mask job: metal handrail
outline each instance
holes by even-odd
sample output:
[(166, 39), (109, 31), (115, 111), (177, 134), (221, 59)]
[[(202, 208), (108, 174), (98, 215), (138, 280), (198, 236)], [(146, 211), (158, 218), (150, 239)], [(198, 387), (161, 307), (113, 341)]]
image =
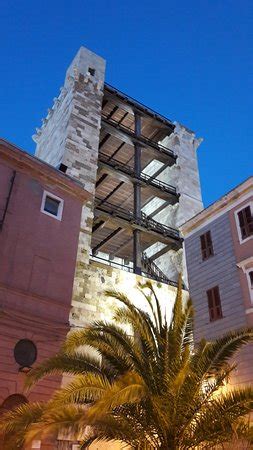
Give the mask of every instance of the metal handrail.
[(143, 135), (137, 135), (131, 128), (126, 126), (121, 123), (119, 123), (113, 119), (107, 117), (102, 111), (102, 121), (104, 121), (110, 125), (116, 128), (120, 129), (135, 139), (136, 139), (142, 142), (147, 145), (151, 146), (158, 150), (163, 152), (175, 159), (176, 161), (177, 157), (173, 151), (167, 147), (157, 142), (150, 139)]
[[(124, 270), (130, 273), (134, 273), (134, 272), (133, 268), (126, 265), (115, 262), (114, 261), (103, 258), (96, 255), (90, 254), (90, 259), (96, 261), (97, 259), (99, 263), (100, 261), (106, 265), (117, 268), (120, 270)], [(146, 278), (153, 279), (156, 281), (162, 282), (176, 287), (178, 286), (178, 283), (174, 281), (167, 278), (166, 277), (166, 281), (162, 276), (162, 278), (157, 275), (149, 273), (149, 272), (142, 271), (140, 274)]]
[(161, 280), (164, 280), (165, 282), (169, 282), (169, 280), (168, 278), (163, 272), (156, 264), (156, 263), (149, 258), (148, 257), (145, 253), (146, 252), (143, 252), (142, 257), (142, 261), (144, 265), (145, 266), (147, 267), (150, 273)]
[(132, 211), (127, 210), (103, 200), (99, 198), (95, 198), (95, 205), (98, 209), (118, 217), (141, 226), (147, 229), (155, 231), (165, 236), (172, 238), (176, 240), (181, 241), (180, 234), (179, 236), (179, 231), (171, 227), (162, 224), (149, 217), (142, 211), (140, 217), (136, 217)]
[(171, 122), (168, 118), (157, 112), (148, 107), (132, 97), (128, 95), (117, 89), (108, 83), (105, 83), (105, 88), (106, 88), (110, 91), (119, 96), (130, 103), (134, 104), (137, 108), (139, 108), (148, 114), (150, 114), (155, 118), (164, 122), (169, 126), (174, 129), (175, 126), (172, 121)]
[(150, 185), (152, 185), (162, 190), (170, 192), (171, 194), (178, 195), (175, 187), (166, 183), (156, 179), (144, 173), (141, 173), (140, 176), (136, 176), (133, 169), (130, 166), (126, 165), (114, 158), (109, 158), (111, 157), (107, 155), (100, 151), (99, 156), (99, 160), (109, 165), (114, 168), (119, 170), (133, 177), (141, 180)]

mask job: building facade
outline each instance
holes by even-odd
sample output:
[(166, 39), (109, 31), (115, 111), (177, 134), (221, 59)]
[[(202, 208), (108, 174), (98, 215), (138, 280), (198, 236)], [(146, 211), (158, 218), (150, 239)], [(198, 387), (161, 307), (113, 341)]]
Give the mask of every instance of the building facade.
[[(229, 331), (253, 326), (253, 178), (251, 177), (219, 200), (198, 214), (182, 226), (182, 230), (185, 240), (185, 250), (190, 294), (195, 308), (195, 339), (197, 343), (203, 336), (207, 339), (213, 339)], [(253, 382), (253, 345), (247, 345), (238, 355), (236, 359), (237, 367), (231, 380), (231, 384), (244, 385)]]
[[(78, 181), (74, 180), (45, 163), (19, 149), (6, 141), (0, 139), (0, 309), (0, 414), (23, 402), (48, 400), (55, 389), (60, 386), (61, 378), (55, 377), (39, 382), (28, 394), (24, 393), (24, 378), (31, 367), (56, 353), (69, 330), (69, 319), (82, 207), (90, 196)], [(43, 443), (39, 448), (48, 448)]]
[[(187, 128), (171, 121), (105, 83), (105, 61), (97, 55), (82, 47), (67, 70), (64, 84), (42, 124), (33, 137), (37, 144), (35, 159), (2, 140), (0, 148), (0, 184), (0, 298), (4, 312), (1, 325), (4, 338), (2, 348), (4, 364), (0, 372), (0, 392), (3, 411), (22, 401), (46, 400), (62, 381), (58, 377), (42, 380), (25, 398), (22, 391), (25, 374), (32, 365), (55, 353), (70, 327), (84, 326), (94, 319), (110, 319), (114, 306), (113, 300), (103, 297), (103, 291), (108, 288), (126, 291), (135, 302), (141, 301), (135, 283), (148, 277), (160, 286), (159, 296), (163, 304), (172, 308), (175, 297), (178, 275), (183, 270), (183, 249), (179, 226), (202, 209), (202, 205), (196, 151), (201, 141)], [(66, 441), (55, 443), (36, 443), (34, 448), (72, 450), (76, 445)], [(18, 326), (10, 328), (8, 324), (11, 319), (18, 319)], [(23, 361), (27, 353), (31, 359)]]
[(103, 317), (105, 313), (104, 303), (101, 299), (102, 291), (97, 292), (97, 288), (93, 282), (94, 274), (100, 273), (100, 284), (118, 285), (117, 280), (127, 273), (131, 274), (135, 283), (138, 276), (146, 276), (171, 286), (176, 285), (178, 274), (182, 269), (183, 252), (179, 226), (202, 209), (196, 151), (201, 141), (193, 132), (178, 123), (174, 123), (105, 83), (105, 60), (86, 49), (81, 47), (66, 73), (64, 85), (40, 128), (33, 137), (37, 144), (36, 155), (48, 163), (79, 180), (92, 197), (84, 209), (81, 223), (71, 317), (71, 323), (80, 325), (86, 320)]

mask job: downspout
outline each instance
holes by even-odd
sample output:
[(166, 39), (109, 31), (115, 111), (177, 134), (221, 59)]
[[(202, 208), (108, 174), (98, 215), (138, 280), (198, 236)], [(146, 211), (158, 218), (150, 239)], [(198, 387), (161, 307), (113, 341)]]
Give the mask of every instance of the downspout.
[(7, 213), (10, 200), (16, 175), (16, 171), (14, 170), (10, 181), (10, 185), (8, 195), (6, 199), (6, 202), (2, 218), (0, 220), (0, 231), (2, 230), (5, 219)]

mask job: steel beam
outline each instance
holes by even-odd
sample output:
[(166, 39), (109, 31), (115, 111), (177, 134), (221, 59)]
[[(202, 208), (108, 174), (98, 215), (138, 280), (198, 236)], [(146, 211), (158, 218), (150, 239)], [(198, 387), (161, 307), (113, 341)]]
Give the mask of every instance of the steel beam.
[(124, 230), (120, 227), (119, 227), (111, 233), (98, 244), (92, 249), (92, 254), (94, 254), (106, 244), (115, 236), (120, 233), (120, 232)]
[(96, 187), (95, 185), (96, 188), (102, 184), (106, 179), (108, 176), (108, 174), (104, 173), (99, 179), (96, 183)]
[(169, 166), (170, 166), (170, 165), (169, 161), (168, 163), (163, 164), (163, 166), (162, 166), (152, 175), (150, 177), (149, 181), (151, 181), (157, 177), (161, 173)]
[(107, 142), (111, 135), (108, 133), (107, 133), (104, 138), (103, 138), (99, 144), (99, 149), (101, 149), (103, 145)]
[(107, 117), (108, 119), (112, 118), (112, 117), (114, 114), (119, 108), (117, 105), (115, 106), (114, 107)]
[(103, 109), (106, 105), (108, 102), (108, 100), (104, 98), (102, 104), (102, 111)]
[(110, 198), (124, 183), (124, 181), (121, 181), (106, 197), (102, 200), (100, 202), (97, 206), (100, 206)]
[(136, 229), (133, 232), (133, 257), (134, 273), (139, 274), (141, 274), (142, 270), (141, 249), (141, 231)]
[(100, 221), (94, 224), (92, 228), (92, 233), (93, 233), (99, 229), (99, 228), (105, 224), (105, 221), (104, 220), (100, 220)]
[(150, 218), (154, 217), (154, 216), (160, 212), (169, 205), (171, 204), (171, 201), (167, 200), (169, 201), (166, 201), (158, 207), (150, 214), (147, 216)]
[(128, 114), (128, 112), (125, 112), (125, 113), (118, 122), (118, 124), (121, 124), (127, 116)]
[(172, 246), (171, 245), (167, 245), (153, 255), (148, 258), (152, 261), (153, 261), (157, 259), (167, 252), (172, 249)]
[[(133, 254), (134, 272), (141, 275), (142, 268), (141, 270), (142, 265), (141, 254), (141, 231), (136, 229), (133, 232)], [(134, 214), (136, 218), (141, 218), (141, 185), (139, 181), (134, 181)], [(134, 173), (137, 178), (140, 177), (141, 171), (141, 147), (139, 143), (135, 143), (134, 148), (135, 148), (134, 155)], [(141, 118), (140, 114), (135, 113), (135, 134), (139, 137), (141, 134)]]
[(122, 142), (119, 146), (113, 153), (109, 158), (109, 160), (113, 158), (122, 148), (125, 144), (125, 142)]

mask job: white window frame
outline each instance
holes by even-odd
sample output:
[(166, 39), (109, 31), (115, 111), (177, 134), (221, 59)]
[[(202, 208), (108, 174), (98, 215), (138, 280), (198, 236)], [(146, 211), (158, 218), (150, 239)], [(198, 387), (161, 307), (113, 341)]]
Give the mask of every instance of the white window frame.
[(247, 278), (248, 285), (250, 296), (251, 302), (253, 306), (253, 286), (251, 286), (251, 281), (249, 273), (252, 272), (253, 272), (253, 267), (250, 267), (245, 270), (245, 274)]
[[(253, 289), (251, 286), (251, 282), (250, 278), (249, 273), (253, 271), (253, 257), (250, 257), (246, 259), (237, 264), (237, 267), (241, 268), (243, 271), (246, 277), (249, 291), (251, 303), (253, 306)], [(246, 310), (246, 314), (248, 312), (249, 310)], [(250, 308), (250, 310), (253, 309), (251, 308)], [(249, 267), (246, 267), (247, 266)]]
[(241, 232), (241, 230), (239, 220), (238, 213), (249, 206), (250, 206), (251, 214), (253, 214), (253, 201), (251, 201), (237, 209), (234, 213), (235, 220), (237, 229), (237, 232), (239, 239), (240, 244), (242, 244), (253, 238), (253, 235), (250, 236), (245, 239), (242, 239)]
[[(41, 207), (40, 211), (45, 214), (57, 220), (61, 221), (63, 212), (64, 200), (60, 198), (54, 194), (48, 191), (44, 190), (42, 198)], [(47, 196), (48, 197), (49, 197), (58, 201), (59, 201), (59, 204), (57, 216), (45, 210), (45, 205)]]

